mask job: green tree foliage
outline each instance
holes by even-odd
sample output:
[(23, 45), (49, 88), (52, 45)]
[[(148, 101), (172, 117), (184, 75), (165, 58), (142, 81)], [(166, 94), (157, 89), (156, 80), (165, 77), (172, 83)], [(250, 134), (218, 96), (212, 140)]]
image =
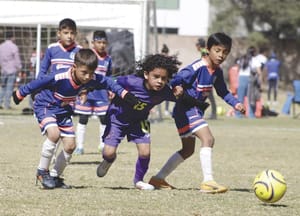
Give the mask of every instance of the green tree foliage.
[(279, 0), (281, 1), (273, 0), (231, 0), (227, 1), (219, 0), (211, 0), (211, 5), (215, 8), (217, 12), (210, 31), (219, 31), (232, 32), (237, 31), (237, 27), (239, 23), (243, 22), (248, 34), (255, 32), (260, 32), (271, 41), (275, 41), (284, 38), (291, 38), (295, 39), (299, 36), (300, 16), (300, 0)]

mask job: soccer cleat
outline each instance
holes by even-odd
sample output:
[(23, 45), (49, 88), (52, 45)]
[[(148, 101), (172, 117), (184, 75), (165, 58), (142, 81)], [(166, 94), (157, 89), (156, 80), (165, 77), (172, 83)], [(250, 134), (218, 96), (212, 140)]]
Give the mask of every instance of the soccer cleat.
[(109, 162), (105, 160), (104, 160), (101, 162), (100, 163), (97, 168), (97, 176), (100, 177), (104, 177), (112, 164), (112, 163)]
[(70, 185), (66, 185), (64, 182), (64, 179), (60, 177), (53, 177), (53, 179), (55, 183), (55, 188), (67, 189), (71, 189), (72, 187)]
[(223, 186), (218, 184), (218, 183), (213, 180), (210, 181), (202, 182), (200, 186), (200, 192), (205, 193), (212, 193), (210, 194), (219, 193), (223, 193), (227, 191), (228, 189), (228, 187)]
[(84, 149), (82, 148), (76, 148), (73, 154), (76, 155), (83, 155), (84, 153)]
[(154, 190), (155, 188), (153, 185), (146, 183), (142, 181), (137, 181), (139, 182), (135, 183), (135, 188), (142, 190)]
[(40, 181), (44, 189), (54, 189), (55, 187), (55, 182), (51, 176), (50, 175), (49, 170), (45, 170), (39, 169), (37, 170), (36, 181), (36, 185), (38, 180), (39, 181)]
[(152, 176), (149, 182), (149, 184), (153, 185), (155, 188), (156, 189), (175, 189), (175, 187), (166, 182), (164, 179), (158, 179), (157, 177), (153, 176)]

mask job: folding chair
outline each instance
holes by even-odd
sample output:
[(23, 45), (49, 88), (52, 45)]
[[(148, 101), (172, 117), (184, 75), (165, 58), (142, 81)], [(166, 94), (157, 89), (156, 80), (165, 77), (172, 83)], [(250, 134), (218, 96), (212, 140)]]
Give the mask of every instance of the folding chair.
[(296, 106), (299, 105), (300, 105), (300, 80), (294, 80), (293, 83), (294, 92), (294, 96), (292, 101), (293, 113), (293, 118), (298, 118), (296, 117), (300, 116), (300, 112), (298, 113), (296, 113)]

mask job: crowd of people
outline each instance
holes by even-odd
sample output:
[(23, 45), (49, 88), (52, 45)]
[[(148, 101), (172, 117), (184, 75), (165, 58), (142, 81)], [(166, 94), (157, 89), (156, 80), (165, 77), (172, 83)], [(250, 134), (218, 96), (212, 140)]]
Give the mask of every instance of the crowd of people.
[[(180, 63), (175, 55), (169, 55), (169, 49), (165, 43), (160, 54), (151, 54), (144, 56), (141, 60), (136, 62), (136, 70), (134, 74), (118, 77), (112, 80), (112, 60), (106, 50), (108, 41), (105, 31), (97, 31), (93, 32), (91, 49), (87, 40), (84, 48), (76, 43), (77, 28), (75, 20), (67, 18), (59, 22), (57, 33), (58, 41), (49, 45), (44, 54), (41, 63), (41, 67), (37, 78), (15, 90), (8, 84), (2, 86), (0, 97), (5, 94), (8, 99), (4, 104), (5, 109), (10, 107), (9, 101), (11, 96), (17, 105), (29, 94), (34, 100), (33, 107), (34, 113), (42, 133), (46, 138), (43, 143), (39, 163), (37, 167), (36, 178), (45, 189), (64, 188), (70, 188), (61, 177), (73, 154), (79, 155), (84, 154), (84, 143), (88, 120), (92, 116), (96, 116), (99, 120), (99, 143), (98, 148), (102, 155), (102, 160), (98, 165), (96, 173), (98, 177), (104, 177), (117, 157), (117, 149), (121, 141), (126, 137), (128, 141), (136, 144), (138, 153), (133, 181), (134, 187), (141, 190), (168, 189), (176, 188), (167, 182), (166, 178), (181, 164), (195, 152), (196, 138), (201, 141), (199, 159), (203, 177), (199, 190), (204, 193), (225, 193), (229, 188), (216, 182), (213, 176), (212, 165), (212, 151), (215, 141), (213, 134), (204, 116), (206, 108), (211, 105), (211, 113), (208, 119), (217, 119), (216, 104), (213, 92), (215, 91), (219, 97), (232, 107), (237, 117), (247, 116), (252, 118), (257, 116), (257, 102), (260, 101), (264, 70), (268, 71), (267, 76), (269, 84), (268, 97), (270, 101), (272, 90), (276, 102), (280, 63), (273, 52), (269, 59), (261, 51), (261, 55), (257, 55), (255, 47), (249, 47), (245, 55), (237, 59), (229, 74), (230, 82), (230, 92), (227, 88), (221, 64), (225, 61), (231, 50), (233, 40), (227, 34), (218, 32), (210, 35), (207, 40), (199, 39), (195, 45), (200, 54), (198, 59), (179, 70)], [(166, 115), (172, 114), (183, 147), (173, 153), (156, 175), (152, 176), (149, 182), (145, 182), (144, 177), (149, 167), (151, 150), (149, 113), (152, 109), (165, 101), (174, 103), (173, 111), (169, 111), (168, 103), (166, 103)], [(0, 64), (2, 69), (1, 78), (12, 74), (14, 80), (16, 74), (22, 67), (17, 48), (13, 41), (6, 41), (0, 48)], [(10, 46), (12, 63), (5, 66), (1, 50), (5, 46)], [(78, 117), (78, 123), (75, 130), (72, 117), (75, 113)], [(63, 146), (56, 158), (56, 152), (61, 141)], [(8, 40), (12, 40), (12, 35), (7, 35)], [(54, 164), (50, 171), (51, 160)]]

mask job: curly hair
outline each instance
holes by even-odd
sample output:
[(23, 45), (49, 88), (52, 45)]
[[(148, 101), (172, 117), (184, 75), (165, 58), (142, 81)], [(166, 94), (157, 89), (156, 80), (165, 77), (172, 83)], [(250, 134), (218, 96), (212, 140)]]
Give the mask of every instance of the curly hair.
[(172, 78), (174, 74), (176, 74), (179, 68), (179, 65), (181, 65), (181, 62), (177, 60), (177, 56), (168, 56), (160, 54), (150, 54), (145, 57), (145, 58), (141, 60), (136, 62), (136, 75), (140, 77), (144, 78), (144, 72), (148, 72), (152, 71), (156, 68), (161, 68), (166, 69), (168, 74), (168, 78)]

